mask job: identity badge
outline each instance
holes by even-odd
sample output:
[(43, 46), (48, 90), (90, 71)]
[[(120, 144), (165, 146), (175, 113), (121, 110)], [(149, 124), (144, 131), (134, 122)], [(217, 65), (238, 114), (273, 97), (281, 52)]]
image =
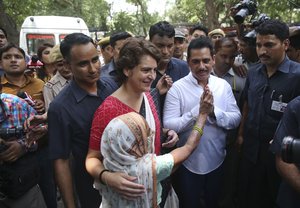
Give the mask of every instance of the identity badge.
[(287, 105), (287, 103), (280, 102), (278, 101), (274, 101), (273, 99), (271, 109), (272, 110), (280, 112), (284, 112), (285, 109)]

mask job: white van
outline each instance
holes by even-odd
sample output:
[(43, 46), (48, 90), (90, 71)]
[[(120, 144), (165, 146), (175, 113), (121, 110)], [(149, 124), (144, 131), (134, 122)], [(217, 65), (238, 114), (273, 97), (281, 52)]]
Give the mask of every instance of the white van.
[(38, 48), (45, 43), (49, 43), (53, 45), (59, 44), (63, 40), (66, 35), (71, 33), (78, 32), (83, 33), (90, 36), (90, 34), (87, 26), (83, 19), (76, 17), (54, 16), (28, 16), (24, 21), (21, 27), (20, 34), (19, 44), (21, 48), (25, 50), (29, 55), (33, 55), (37, 53)]

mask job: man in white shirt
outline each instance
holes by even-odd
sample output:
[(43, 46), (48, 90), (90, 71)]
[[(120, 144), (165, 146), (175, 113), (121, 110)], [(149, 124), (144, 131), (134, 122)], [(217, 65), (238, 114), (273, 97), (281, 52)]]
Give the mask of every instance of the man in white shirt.
[(210, 75), (214, 64), (213, 47), (211, 41), (206, 36), (192, 41), (188, 48), (187, 59), (191, 72), (185, 77), (177, 81), (168, 92), (165, 103), (163, 120), (165, 128), (169, 128), (175, 130), (179, 135), (178, 147), (184, 145), (193, 127), (195, 120), (199, 113), (199, 105), (200, 97), (203, 92), (204, 87), (208, 85), (214, 97), (214, 111), (210, 116), (203, 130), (203, 135), (199, 145), (188, 159), (182, 165), (175, 174), (176, 181), (175, 188), (179, 198), (180, 203), (180, 207), (201, 207), (203, 201), (207, 207), (217, 207), (222, 174), (222, 166), (226, 153), (225, 149), (226, 143), (226, 130), (238, 127), (241, 117), (241, 115), (230, 86), (225, 80)]

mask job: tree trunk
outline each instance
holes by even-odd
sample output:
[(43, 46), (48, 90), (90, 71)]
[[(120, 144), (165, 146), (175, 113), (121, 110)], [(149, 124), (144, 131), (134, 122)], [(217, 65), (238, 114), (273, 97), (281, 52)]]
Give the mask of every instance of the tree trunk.
[(214, 1), (209, 0), (205, 0), (205, 5), (208, 16), (207, 14), (207, 24), (206, 26), (210, 29), (208, 30), (212, 30), (216, 28), (219, 28), (218, 15)]
[(0, 0), (0, 27), (4, 28), (6, 30), (7, 34), (8, 41), (17, 44), (19, 43), (19, 32), (17, 29), (17, 27), (15, 21), (9, 16), (5, 12), (5, 10), (3, 0)]

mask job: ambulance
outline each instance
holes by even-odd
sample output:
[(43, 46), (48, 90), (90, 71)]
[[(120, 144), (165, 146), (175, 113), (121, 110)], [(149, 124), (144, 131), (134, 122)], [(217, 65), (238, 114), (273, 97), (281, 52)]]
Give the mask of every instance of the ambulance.
[(64, 38), (68, 34), (76, 32), (83, 33), (90, 36), (90, 34), (87, 26), (83, 19), (77, 17), (55, 16), (30, 16), (26, 17), (21, 27), (20, 32), (19, 44), (21, 48), (31, 56), (37, 53), (38, 48), (43, 44), (48, 43), (54, 45), (59, 44)]

